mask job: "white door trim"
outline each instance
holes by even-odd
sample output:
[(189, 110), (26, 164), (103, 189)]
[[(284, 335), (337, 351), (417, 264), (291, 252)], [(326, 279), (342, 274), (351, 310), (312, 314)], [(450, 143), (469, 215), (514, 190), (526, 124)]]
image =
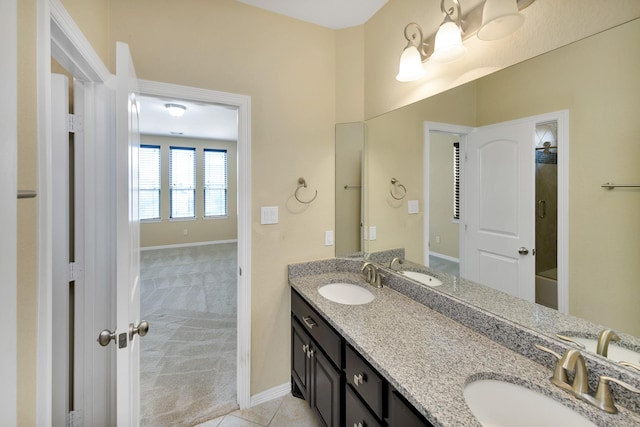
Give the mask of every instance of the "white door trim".
[(0, 323), (3, 328), (3, 344), (0, 350), (0, 376), (2, 383), (0, 390), (0, 417), (6, 425), (12, 426), (17, 425), (17, 400), (16, 396), (17, 378), (17, 245), (17, 68), (18, 61), (17, 52), (17, 0), (3, 0), (0, 4), (0, 56), (2, 60), (0, 64), (0, 91), (3, 95), (3, 103), (0, 107), (0, 136), (2, 155), (0, 159), (0, 180), (3, 184), (0, 188), (0, 201), (3, 207), (0, 211), (0, 221), (5, 227), (0, 244), (0, 275), (2, 282), (0, 289)]
[[(429, 241), (429, 223), (430, 195), (429, 188), (430, 184), (429, 173), (429, 157), (431, 141), (430, 136), (430, 132), (457, 134), (460, 138), (460, 152), (462, 156), (465, 151), (466, 135), (473, 132), (476, 128), (472, 127), (444, 123), (424, 121), (424, 139), (423, 162), (424, 178), (423, 176), (424, 206), (424, 234), (423, 238), (424, 246), (424, 265), (429, 267), (429, 255), (430, 251), (428, 243)], [(462, 208), (464, 204), (464, 185), (460, 185), (460, 192), (461, 215), (459, 223), (464, 225), (464, 218), (465, 210)], [(465, 239), (464, 233), (459, 232), (459, 254), (462, 254), (465, 249)], [(459, 256), (459, 273), (460, 277), (464, 277), (465, 267), (464, 257)], [(464, 182), (464, 162), (461, 162), (460, 169), (460, 182)]]
[(239, 407), (243, 409), (251, 406), (250, 374), (251, 368), (251, 213), (251, 100), (249, 96), (145, 80), (139, 80), (140, 93), (144, 95), (163, 96), (188, 100), (224, 104), (238, 107), (238, 139), (237, 143), (238, 151), (238, 266), (242, 273), (238, 272), (237, 341), (237, 396)]

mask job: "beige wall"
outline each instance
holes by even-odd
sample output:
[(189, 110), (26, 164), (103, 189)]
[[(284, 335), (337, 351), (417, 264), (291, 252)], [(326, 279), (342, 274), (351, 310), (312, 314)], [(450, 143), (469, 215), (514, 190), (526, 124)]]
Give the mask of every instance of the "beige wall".
[[(249, 95), (252, 103), (252, 283), (251, 393), (256, 394), (289, 381), (290, 333), (289, 288), (286, 275), (288, 263), (332, 256), (334, 247), (324, 245), (324, 230), (334, 230), (334, 133), (336, 102), (336, 33), (331, 30), (271, 13), (230, 0), (176, 2), (165, 0), (111, 0), (110, 5), (110, 46), (119, 41), (128, 42), (139, 78)], [(303, 206), (293, 199), (299, 177), (305, 177), (311, 191), (318, 190), (318, 197), (312, 204)], [(260, 206), (279, 206), (279, 225), (260, 225)]]
[(453, 142), (459, 142), (459, 137), (455, 135), (433, 132), (430, 135), (429, 165), (430, 187), (429, 194), (430, 198), (429, 209), (429, 239), (430, 251), (455, 258), (459, 258), (459, 224), (453, 221), (453, 187), (454, 183), (453, 172)]
[[(169, 189), (169, 146), (196, 147), (196, 218), (192, 219), (169, 220), (170, 208), (169, 191), (161, 191), (161, 221), (146, 221), (141, 223), (140, 231), (141, 247), (148, 247), (230, 240), (237, 240), (237, 145), (235, 141), (218, 141), (188, 138), (167, 137), (152, 135), (141, 135), (141, 144), (156, 145), (161, 146), (161, 180), (163, 189)], [(203, 168), (202, 153), (204, 149), (227, 149), (228, 179), (228, 216), (224, 218), (203, 218), (204, 207), (203, 192)], [(187, 230), (186, 236), (183, 230)]]
[(560, 1), (538, 0), (524, 11), (526, 18), (523, 27), (509, 37), (498, 41), (486, 42), (473, 37), (465, 41), (468, 51), (463, 59), (447, 64), (426, 63), (427, 76), (413, 83), (400, 83), (395, 80), (400, 55), (407, 42), (403, 35), (403, 27), (410, 22), (417, 22), (423, 29), (426, 37), (438, 27), (442, 20), (439, 2), (419, 0), (391, 0), (365, 24), (365, 119), (371, 118), (509, 66), (640, 16), (640, 2), (633, 0), (604, 1), (600, 0), (564, 0)]
[[(476, 120), (475, 93), (475, 86), (471, 84), (453, 89), (450, 93), (435, 96), (424, 102), (415, 103), (367, 121), (367, 142), (365, 176), (365, 225), (377, 227), (377, 240), (364, 242), (366, 251), (371, 252), (404, 247), (406, 259), (420, 263), (424, 262), (424, 185), (423, 181), (424, 133), (424, 121), (449, 122), (452, 117), (457, 118), (457, 124), (473, 126)], [(390, 194), (391, 178), (397, 178), (407, 189), (407, 196), (401, 201), (393, 199)], [(408, 215), (407, 200), (419, 200), (420, 214)]]

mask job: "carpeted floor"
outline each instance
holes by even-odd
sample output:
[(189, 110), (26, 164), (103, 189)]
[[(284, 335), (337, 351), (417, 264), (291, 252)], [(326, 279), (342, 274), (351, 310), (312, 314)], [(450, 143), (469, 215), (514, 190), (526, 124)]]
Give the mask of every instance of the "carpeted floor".
[(142, 318), (150, 322), (150, 332), (141, 342), (141, 426), (192, 426), (210, 420), (238, 409), (236, 398), (236, 371), (237, 243), (220, 244), (174, 249), (145, 250), (141, 254), (141, 304)]

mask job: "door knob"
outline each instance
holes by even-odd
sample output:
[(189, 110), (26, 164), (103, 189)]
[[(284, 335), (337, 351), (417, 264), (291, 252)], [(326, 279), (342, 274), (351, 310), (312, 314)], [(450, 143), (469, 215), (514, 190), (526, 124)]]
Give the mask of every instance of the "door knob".
[(518, 249), (518, 253), (522, 255), (526, 255), (530, 252), (529, 251), (526, 247), (521, 247)]
[(149, 323), (145, 320), (141, 320), (138, 325), (139, 326), (134, 327), (133, 323), (129, 325), (129, 340), (132, 340), (135, 335), (136, 334), (137, 334), (141, 337), (145, 336), (148, 333), (149, 329)]
[(103, 329), (105, 330), (101, 331), (97, 340), (97, 341), (100, 345), (104, 347), (108, 345), (112, 340), (116, 341), (116, 333), (115, 331), (113, 332), (107, 329)]

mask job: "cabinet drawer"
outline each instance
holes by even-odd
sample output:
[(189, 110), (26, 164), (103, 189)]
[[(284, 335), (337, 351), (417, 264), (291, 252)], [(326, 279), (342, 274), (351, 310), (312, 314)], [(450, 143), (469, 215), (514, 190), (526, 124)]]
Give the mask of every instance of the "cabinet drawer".
[(350, 386), (346, 386), (345, 407), (345, 427), (381, 427), (380, 423), (363, 403), (359, 399), (351, 388)]
[(384, 388), (385, 382), (379, 374), (353, 349), (349, 346), (346, 346), (346, 366), (345, 370), (347, 383), (351, 385), (353, 389), (366, 403), (377, 417), (382, 419), (384, 415), (383, 409), (384, 395)]
[(333, 363), (340, 368), (342, 367), (341, 358), (341, 336), (333, 330), (333, 329), (296, 291), (292, 289), (291, 296), (291, 311), (297, 318), (311, 336), (318, 344)]

